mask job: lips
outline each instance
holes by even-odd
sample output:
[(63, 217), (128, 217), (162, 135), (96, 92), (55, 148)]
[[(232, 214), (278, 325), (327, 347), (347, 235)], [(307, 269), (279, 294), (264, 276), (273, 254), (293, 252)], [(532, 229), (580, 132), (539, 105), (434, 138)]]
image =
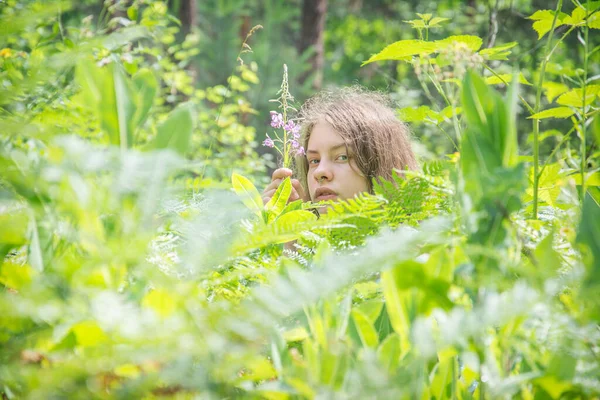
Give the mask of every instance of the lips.
[(322, 201), (331, 200), (337, 198), (337, 194), (332, 190), (328, 188), (324, 187), (321, 187), (316, 189), (314, 197), (315, 197), (315, 201)]

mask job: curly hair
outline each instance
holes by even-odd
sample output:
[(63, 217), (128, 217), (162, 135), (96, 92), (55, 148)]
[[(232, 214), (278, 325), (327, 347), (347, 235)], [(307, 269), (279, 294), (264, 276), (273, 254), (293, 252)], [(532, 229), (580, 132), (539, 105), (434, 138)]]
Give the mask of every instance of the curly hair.
[[(346, 142), (346, 146), (354, 151), (356, 163), (360, 173), (367, 178), (369, 191), (373, 191), (373, 179), (383, 178), (391, 179), (393, 169), (405, 169), (414, 170), (418, 166), (410, 142), (410, 133), (408, 127), (398, 119), (387, 97), (379, 93), (365, 90), (359, 87), (351, 87), (332, 91), (323, 91), (308, 100), (302, 107), (299, 114), (301, 126), (301, 140), (303, 147), (307, 147), (313, 127), (320, 121), (327, 121)], [(308, 191), (307, 175), (308, 171), (308, 162), (306, 156), (298, 156), (295, 161), (297, 173), (304, 189)]]

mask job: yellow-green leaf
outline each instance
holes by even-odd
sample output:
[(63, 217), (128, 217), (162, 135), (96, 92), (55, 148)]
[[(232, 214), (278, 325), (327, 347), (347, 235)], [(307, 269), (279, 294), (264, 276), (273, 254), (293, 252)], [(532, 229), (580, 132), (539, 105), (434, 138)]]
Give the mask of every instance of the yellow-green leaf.
[[(510, 83), (513, 78), (513, 74), (501, 74), (497, 75), (491, 76), (485, 78), (485, 82), (489, 85)], [(519, 83), (530, 86), (532, 85), (526, 78), (522, 73), (519, 73)]]
[(291, 194), (292, 188), (291, 182), (289, 177), (286, 177), (279, 185), (277, 189), (274, 194), (270, 200), (266, 205), (265, 208), (269, 214), (269, 222), (279, 216), (285, 207), (289, 198)]
[[(583, 88), (576, 88), (578, 89), (573, 89), (559, 96), (556, 102), (559, 104), (567, 106), (577, 107), (581, 108), (584, 104), (583, 95)], [(585, 106), (589, 105), (593, 102), (600, 92), (600, 85), (589, 85), (586, 87), (585, 100)]]
[[(586, 186), (600, 186), (600, 172), (594, 172), (592, 173), (588, 173), (586, 177), (585, 178)], [(581, 176), (580, 172), (569, 176), (569, 177), (573, 178), (575, 182), (577, 185), (581, 185)]]
[(481, 47), (483, 42), (481, 38), (477, 36), (469, 35), (453, 35), (441, 40), (435, 41), (436, 50), (440, 50), (456, 43), (460, 43), (466, 45), (470, 50), (474, 52), (478, 51)]
[(9, 288), (18, 290), (29, 283), (33, 274), (35, 271), (28, 264), (23, 265), (19, 265), (8, 261), (0, 264), (0, 283), (4, 285)]
[(574, 110), (568, 107), (556, 107), (554, 108), (548, 109), (537, 113), (527, 118), (536, 119), (557, 118), (567, 118), (574, 114)]
[(556, 97), (568, 91), (569, 87), (562, 83), (557, 82), (545, 81), (542, 86), (545, 91), (546, 97), (548, 102), (552, 102)]
[(431, 19), (428, 24), (429, 27), (433, 27), (438, 25), (441, 24), (441, 23), (449, 20), (449, 18), (437, 17), (435, 17)]
[(358, 333), (363, 346), (371, 348), (376, 348), (378, 345), (378, 335), (373, 325), (369, 320), (367, 316), (357, 309), (353, 309), (351, 313), (356, 329)]
[(391, 60), (398, 60), (409, 61), (413, 55), (423, 55), (433, 53), (437, 48), (436, 43), (419, 40), (402, 40), (387, 46), (380, 52), (372, 56), (361, 65), (365, 65), (374, 61)]
[[(538, 10), (528, 18), (537, 22), (533, 22), (533, 28), (538, 34), (538, 40), (542, 38), (545, 34), (551, 30), (553, 20), (554, 20), (555, 11), (549, 10)], [(556, 19), (555, 28), (559, 27), (563, 24), (562, 20), (568, 16), (567, 14), (561, 12)]]
[(260, 217), (262, 213), (263, 205), (262, 199), (258, 191), (251, 181), (243, 176), (235, 173), (232, 173), (232, 185), (234, 190), (248, 208)]
[(519, 43), (515, 42), (511, 42), (506, 44), (490, 48), (483, 49), (478, 53), (486, 59), (491, 60), (506, 60), (508, 55), (512, 52), (508, 50), (514, 47)]

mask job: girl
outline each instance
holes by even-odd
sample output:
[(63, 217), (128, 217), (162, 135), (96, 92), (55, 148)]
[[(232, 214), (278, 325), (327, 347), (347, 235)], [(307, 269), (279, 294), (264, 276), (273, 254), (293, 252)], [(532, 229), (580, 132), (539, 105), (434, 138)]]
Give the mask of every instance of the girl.
[[(299, 179), (292, 179), (293, 188), (289, 201), (301, 200), (317, 202), (327, 200), (350, 199), (360, 192), (373, 192), (373, 180), (380, 177), (391, 179), (393, 169), (415, 169), (417, 165), (409, 140), (409, 132), (407, 126), (396, 118), (394, 111), (388, 105), (385, 96), (355, 88), (348, 88), (333, 92), (323, 92), (308, 100), (300, 110), (301, 130), (301, 141), (306, 155), (296, 157), (296, 166)], [(293, 173), (290, 169), (280, 168), (273, 172), (271, 182), (265, 189), (262, 197), (265, 204), (270, 200), (282, 180)]]

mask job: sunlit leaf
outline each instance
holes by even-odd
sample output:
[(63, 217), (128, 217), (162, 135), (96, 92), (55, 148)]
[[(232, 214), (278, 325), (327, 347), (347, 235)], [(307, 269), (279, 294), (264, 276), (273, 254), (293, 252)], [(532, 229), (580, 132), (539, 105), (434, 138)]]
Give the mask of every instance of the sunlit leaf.
[(576, 112), (572, 108), (568, 107), (554, 107), (556, 108), (551, 108), (537, 113), (530, 116), (527, 118), (534, 119), (560, 118), (567, 118), (573, 115)]
[(232, 173), (232, 182), (233, 188), (236, 193), (242, 200), (245, 205), (253, 212), (260, 217), (262, 215), (263, 203), (262, 199), (258, 191), (251, 181), (243, 176), (235, 173)]

